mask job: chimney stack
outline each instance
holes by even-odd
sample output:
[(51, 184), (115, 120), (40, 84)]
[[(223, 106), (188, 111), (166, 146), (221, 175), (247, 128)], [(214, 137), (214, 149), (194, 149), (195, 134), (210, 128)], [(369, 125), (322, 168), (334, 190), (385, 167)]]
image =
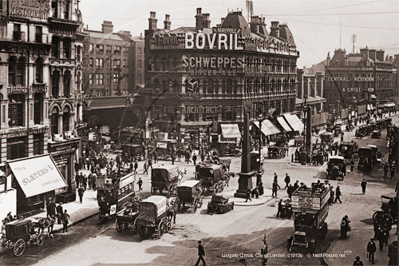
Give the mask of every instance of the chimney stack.
[(202, 9), (201, 8), (197, 8), (197, 13), (195, 17), (196, 19), (196, 30), (199, 31), (197, 30), (202, 30), (203, 28), (203, 16), (201, 12), (202, 12)]
[(203, 16), (203, 28), (210, 28), (211, 20), (208, 18), (210, 18), (210, 14), (208, 13), (204, 13)]
[(221, 25), (222, 25), (225, 19), (226, 18), (221, 18)]
[(375, 61), (376, 59), (376, 50), (374, 49), (370, 49), (369, 51), (369, 55), (371, 59)]
[(171, 23), (170, 19), (170, 15), (168, 14), (165, 15), (164, 28), (166, 30), (170, 30)]
[(279, 23), (278, 21), (275, 21), (271, 22), (271, 28), (270, 26), (271, 31), (270, 35), (275, 37), (279, 37), (280, 35), (280, 30)]
[(151, 11), (150, 13), (149, 24), (149, 30), (155, 30), (157, 29), (157, 25), (156, 12)]
[(378, 50), (380, 51), (376, 51), (376, 55), (377, 59), (378, 60), (382, 62), (384, 61), (384, 51), (382, 50)]
[(111, 21), (103, 21), (102, 28), (102, 32), (108, 34), (113, 32), (113, 26)]

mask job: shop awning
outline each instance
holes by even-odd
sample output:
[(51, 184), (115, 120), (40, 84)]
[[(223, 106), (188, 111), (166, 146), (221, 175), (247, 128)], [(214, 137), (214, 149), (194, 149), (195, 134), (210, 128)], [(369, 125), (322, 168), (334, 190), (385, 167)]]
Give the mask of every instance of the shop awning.
[(266, 119), (267, 120), (264, 120), (262, 124), (262, 128), (266, 126), (273, 134), (277, 134), (280, 133), (280, 130), (275, 127), (270, 120)]
[(14, 175), (21, 187), (26, 196), (26, 197), (30, 197), (51, 191), (57, 189), (62, 188), (67, 186), (65, 181), (50, 155), (40, 156), (21, 159), (8, 162), (9, 165)]
[(288, 114), (284, 114), (284, 117), (287, 123), (292, 127), (294, 131), (303, 131), (304, 127), (304, 125), (300, 119), (295, 115)]
[(290, 127), (285, 121), (283, 117), (277, 117), (277, 120), (279, 123), (283, 128), (286, 132), (290, 132), (293, 130)]
[[(262, 127), (261, 129), (262, 133), (266, 136), (273, 135), (273, 133), (274, 132), (270, 131), (270, 129), (265, 126), (264, 127), (262, 122)], [(257, 121), (253, 121), (253, 124), (257, 126), (259, 129), (259, 122)]]
[(241, 138), (241, 134), (239, 129), (238, 124), (223, 124), (221, 125), (222, 133), (223, 137), (226, 138)]

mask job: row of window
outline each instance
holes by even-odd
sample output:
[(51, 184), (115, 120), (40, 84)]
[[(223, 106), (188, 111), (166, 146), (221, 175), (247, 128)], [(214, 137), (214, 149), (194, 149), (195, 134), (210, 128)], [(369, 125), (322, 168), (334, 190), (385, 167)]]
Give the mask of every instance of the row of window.
[[(90, 73), (89, 76), (89, 85), (110, 85), (110, 80), (111, 74), (107, 73), (105, 75), (102, 73), (98, 73), (94, 75), (95, 74)], [(120, 77), (119, 73), (113, 73), (113, 85), (118, 85), (118, 81), (121, 79), (123, 85), (128, 85), (128, 80), (129, 74), (123, 74), (123, 77), (120, 78)], [(94, 76), (96, 78), (93, 80)], [(104, 78), (105, 76), (105, 80)]]
[[(29, 146), (27, 142), (28, 141), (27, 137), (20, 137), (16, 138), (8, 138), (7, 141), (7, 159), (10, 160), (26, 157), (28, 156), (28, 148)], [(33, 137), (33, 155), (37, 155), (45, 153), (44, 152), (44, 135), (43, 133), (41, 134), (34, 134)]]
[[(52, 16), (53, 17), (58, 19), (60, 14), (60, 18), (65, 19), (70, 19), (70, 11), (69, 13), (70, 6), (70, 2), (69, 0), (63, 1), (52, 0), (51, 4)], [(61, 6), (58, 6), (58, 2), (61, 2)]]
[[(25, 110), (24, 111), (25, 101), (25, 96), (18, 94), (9, 94), (8, 113), (8, 123), (10, 127), (24, 126)], [(43, 95), (37, 92), (34, 96), (33, 116), (34, 124), (41, 124), (43, 111)]]
[[(21, 30), (21, 24), (14, 24), (13, 29), (13, 35), (12, 37), (14, 41), (29, 41), (27, 40), (26, 39), (26, 33), (22, 31)], [(35, 29), (35, 42), (38, 43), (43, 43), (43, 28), (40, 26), (36, 26)]]
[[(93, 96), (110, 96), (111, 94), (110, 90), (90, 90), (90, 95)], [(122, 94), (125, 95), (129, 94), (128, 93), (128, 90), (122, 90)], [(117, 90), (114, 90), (114, 94), (118, 93), (117, 92)]]
[[(12, 57), (9, 59), (8, 72), (8, 84), (11, 85), (15, 85), (13, 86), (20, 85), (25, 86), (26, 84), (26, 65), (27, 67), (26, 61), (24, 57), (20, 57), (18, 60), (16, 57)], [(38, 58), (35, 63), (35, 82), (38, 83), (43, 83), (43, 60), (42, 58)]]
[[(105, 52), (108, 53), (112, 53), (112, 45), (110, 45), (96, 44), (96, 53), (100, 53), (101, 54)], [(114, 46), (114, 54), (120, 54), (122, 50), (123, 54), (128, 54), (129, 52), (129, 47)], [(89, 48), (89, 52), (92, 53), (93, 53), (94, 49), (93, 50), (94, 46), (93, 44), (90, 44)], [(105, 47), (105, 51), (104, 49)]]
[[(111, 67), (111, 59), (105, 59), (105, 60), (102, 58), (96, 58), (95, 61), (96, 65), (94, 66), (101, 69), (105, 67), (106, 69), (110, 69)], [(120, 59), (114, 59), (113, 62), (113, 67), (116, 68), (120, 68), (122, 60)], [(128, 59), (123, 59), (123, 68), (128, 68), (129, 66), (128, 67), (129, 62)], [(89, 62), (89, 67), (92, 68), (93, 68), (94, 59), (90, 57)], [(140, 63), (141, 65), (141, 61), (140, 59)], [(105, 66), (104, 64), (105, 61)]]

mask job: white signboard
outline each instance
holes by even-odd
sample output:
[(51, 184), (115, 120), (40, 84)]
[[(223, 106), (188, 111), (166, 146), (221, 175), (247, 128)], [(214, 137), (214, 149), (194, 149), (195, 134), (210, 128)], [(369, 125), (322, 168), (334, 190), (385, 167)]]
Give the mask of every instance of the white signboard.
[(110, 210), (110, 215), (112, 215), (116, 214), (117, 207), (115, 203), (114, 205), (111, 205)]
[(67, 185), (64, 179), (54, 163), (50, 155), (45, 155), (47, 156), (34, 157), (16, 161), (8, 163), (15, 177), (18, 181), (20, 185), (26, 196), (26, 197), (30, 197), (44, 193), (61, 188), (66, 187)]
[(241, 134), (237, 124), (224, 124), (226, 125), (221, 125), (223, 137), (226, 138), (240, 138), (241, 136)]
[(159, 142), (157, 142), (157, 146), (158, 148), (162, 148), (166, 149), (167, 147), (167, 143)]

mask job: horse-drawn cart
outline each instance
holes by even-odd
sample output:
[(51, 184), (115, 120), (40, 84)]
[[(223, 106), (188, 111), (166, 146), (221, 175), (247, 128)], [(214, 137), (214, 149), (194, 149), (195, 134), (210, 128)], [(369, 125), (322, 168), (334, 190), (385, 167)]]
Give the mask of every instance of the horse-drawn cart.
[(185, 208), (185, 204), (187, 203), (191, 204), (191, 208), (193, 212), (195, 212), (197, 208), (201, 208), (203, 201), (201, 185), (201, 182), (197, 180), (188, 180), (183, 183), (177, 187), (178, 200), (179, 204), (179, 209)]
[(178, 166), (172, 165), (165, 165), (159, 166), (153, 168), (151, 172), (151, 179), (152, 183), (151, 194), (162, 194), (165, 189), (167, 190), (167, 195), (168, 197), (176, 194), (176, 188), (178, 184), (180, 172)]

